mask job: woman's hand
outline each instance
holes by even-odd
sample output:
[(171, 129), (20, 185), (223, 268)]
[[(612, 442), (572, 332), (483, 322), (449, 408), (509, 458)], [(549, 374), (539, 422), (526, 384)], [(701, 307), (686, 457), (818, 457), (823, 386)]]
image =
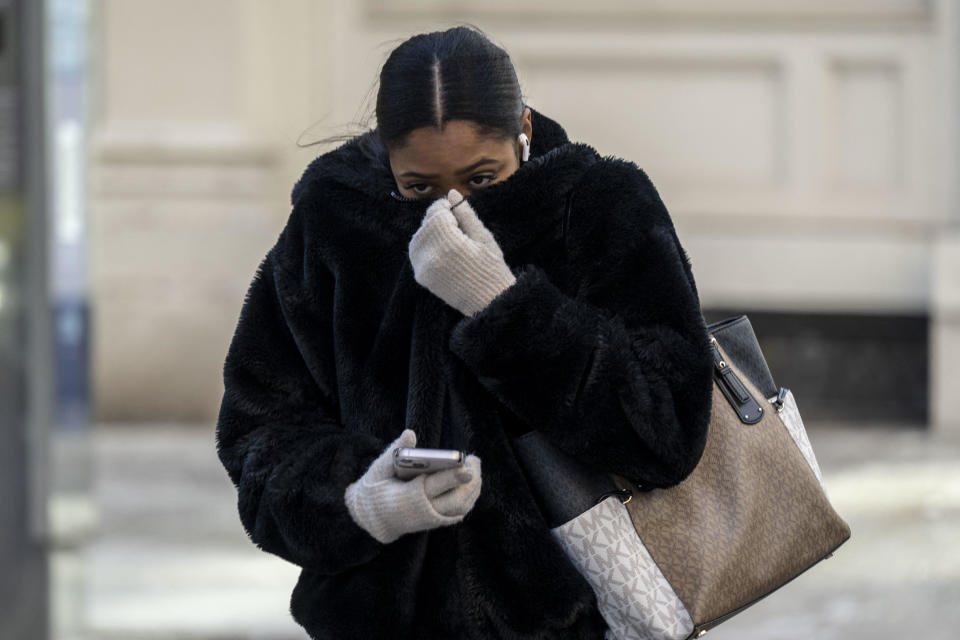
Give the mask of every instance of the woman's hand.
[(415, 447), (417, 435), (408, 428), (373, 462), (361, 478), (346, 488), (345, 501), (351, 516), (358, 525), (383, 544), (390, 543), (405, 534), (451, 525), (461, 521), (472, 508), (480, 493), (481, 483), (480, 459), (473, 455), (467, 456), (464, 467), (420, 475), (408, 481), (401, 480), (394, 475), (393, 452), (397, 447)]
[(471, 316), (486, 306), (498, 295), (513, 284), (516, 279), (504, 260), (503, 254), (494, 237), (479, 219), (470, 205), (458, 191), (452, 189), (447, 197), (438, 199), (430, 205), (420, 227), (409, 242), (409, 253), (416, 281), (465, 315)]

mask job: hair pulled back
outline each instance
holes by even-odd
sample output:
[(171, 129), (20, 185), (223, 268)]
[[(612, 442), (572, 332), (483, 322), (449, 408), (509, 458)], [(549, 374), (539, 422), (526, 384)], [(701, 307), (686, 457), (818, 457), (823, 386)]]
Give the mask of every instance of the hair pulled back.
[(403, 145), (408, 134), (417, 128), (431, 126), (442, 129), (449, 120), (467, 120), (476, 123), (485, 134), (515, 137), (521, 132), (522, 96), (515, 70), (507, 52), (493, 43), (478, 29), (459, 25), (447, 30), (416, 35), (405, 41), (393, 50), (382, 67), (376, 104), (377, 129), (381, 143), (390, 148)]

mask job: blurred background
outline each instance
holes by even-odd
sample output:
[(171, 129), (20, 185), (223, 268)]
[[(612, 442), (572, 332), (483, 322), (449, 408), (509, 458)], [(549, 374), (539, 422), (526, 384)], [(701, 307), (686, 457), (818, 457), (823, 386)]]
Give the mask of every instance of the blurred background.
[(953, 0), (548, 0), (467, 2), (431, 0), (0, 0), (0, 436), (0, 639), (191, 639), (306, 638), (286, 611), (297, 568), (259, 551), (246, 539), (236, 515), (235, 493), (215, 454), (214, 427), (222, 389), (221, 367), (250, 278), (287, 220), (290, 188), (309, 160), (330, 147), (301, 144), (359, 130), (372, 110), (376, 75), (389, 50), (411, 34), (469, 22), (480, 27), (511, 53), (529, 104), (563, 124), (572, 139), (639, 163), (659, 188), (691, 260), (708, 321), (748, 313), (778, 384), (792, 388), (798, 400), (836, 508), (852, 525), (853, 537), (835, 556), (709, 635), (718, 638), (956, 638), (960, 622), (960, 295), (960, 3)]

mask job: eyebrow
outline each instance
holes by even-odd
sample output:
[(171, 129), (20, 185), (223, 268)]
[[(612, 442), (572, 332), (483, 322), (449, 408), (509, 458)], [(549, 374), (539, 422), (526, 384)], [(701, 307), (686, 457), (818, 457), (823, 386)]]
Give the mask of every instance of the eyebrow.
[[(493, 158), (482, 158), (474, 163), (455, 172), (458, 175), (466, 174), (486, 164), (498, 163), (501, 162)], [(438, 177), (435, 175), (423, 174), (411, 171), (402, 173), (397, 176), (402, 178), (409, 177), (424, 179), (432, 179)]]

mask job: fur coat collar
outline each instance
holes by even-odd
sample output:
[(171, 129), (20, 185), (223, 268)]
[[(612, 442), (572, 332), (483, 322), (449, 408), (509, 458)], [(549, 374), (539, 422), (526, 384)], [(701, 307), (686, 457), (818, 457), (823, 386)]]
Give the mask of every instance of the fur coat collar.
[[(510, 179), (476, 192), (470, 200), (507, 255), (540, 238), (544, 232), (555, 227), (564, 211), (562, 202), (585, 171), (599, 156), (590, 145), (569, 142), (565, 131), (559, 124), (531, 108), (534, 134), (532, 139), (530, 161), (523, 163)], [(374, 148), (369, 136), (360, 136), (335, 152), (321, 156), (310, 165), (292, 191), (292, 200), (295, 204), (308, 184), (319, 181), (338, 185), (364, 195), (382, 209), (373, 221), (381, 231), (393, 234), (400, 242), (406, 242), (418, 228), (425, 208), (425, 202), (408, 200), (396, 195), (396, 185), (381, 153)]]
[[(292, 214), (250, 285), (224, 367), (224, 394), (217, 426), (217, 452), (237, 488), (240, 520), (256, 545), (303, 568), (291, 601), (291, 613), (314, 638), (505, 638), (530, 640), (602, 638), (605, 626), (589, 586), (564, 557), (513, 453), (509, 438), (534, 428), (581, 461), (652, 487), (676, 483), (692, 470), (702, 452), (710, 410), (712, 363), (690, 264), (661, 200), (646, 175), (632, 163), (600, 156), (588, 145), (570, 143), (558, 124), (535, 111), (531, 158), (512, 177), (470, 196), (473, 207), (500, 244), (518, 281), (476, 315), (465, 317), (415, 282), (406, 249), (428, 203), (397, 200), (387, 167), (365, 152), (363, 136), (311, 162), (292, 192)], [(343, 492), (406, 426), (417, 431), (419, 446), (463, 449), (482, 458), (483, 485), (475, 507), (460, 524), (402, 537), (389, 545), (380, 544), (349, 519)]]

